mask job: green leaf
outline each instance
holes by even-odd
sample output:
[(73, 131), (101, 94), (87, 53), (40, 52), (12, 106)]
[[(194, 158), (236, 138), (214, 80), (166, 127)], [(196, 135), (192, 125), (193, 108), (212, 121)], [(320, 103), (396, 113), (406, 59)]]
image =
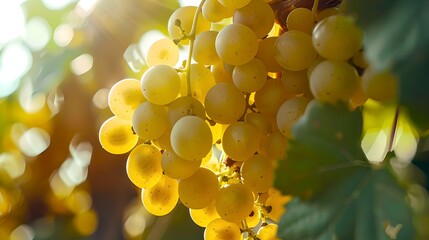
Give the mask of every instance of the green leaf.
[(405, 193), (388, 168), (380, 169), (359, 169), (336, 187), (332, 188), (320, 197), (309, 201), (303, 201), (297, 198), (291, 201), (287, 206), (287, 211), (279, 223), (279, 238), (284, 239), (314, 240), (335, 239), (373, 240), (392, 239), (405, 240), (414, 239), (414, 232), (412, 218), (412, 212), (405, 197)]
[(308, 197), (316, 195), (325, 190), (362, 167), (370, 167), (360, 146), (361, 133), (362, 129), (362, 119), (361, 112), (357, 111), (352, 112), (343, 104), (336, 106), (321, 103), (317, 101), (313, 100), (308, 106), (305, 113), (295, 125), (293, 129), (293, 138), (289, 143), (288, 158), (280, 161), (277, 169), (276, 169), (274, 186), (286, 194), (291, 194), (295, 196)]
[(411, 118), (423, 132), (429, 128), (429, 94), (426, 93), (429, 88), (429, 82), (427, 78), (429, 62), (429, 28), (426, 26), (429, 21), (429, 1), (423, 0), (412, 1), (400, 0), (381, 0), (376, 2), (368, 0), (347, 0), (345, 7), (347, 12), (357, 17), (357, 22), (363, 29), (365, 33), (364, 42), (365, 53), (369, 61), (374, 68), (380, 70), (388, 68), (392, 70), (399, 78), (399, 88), (398, 99), (400, 104), (406, 107), (409, 111)]

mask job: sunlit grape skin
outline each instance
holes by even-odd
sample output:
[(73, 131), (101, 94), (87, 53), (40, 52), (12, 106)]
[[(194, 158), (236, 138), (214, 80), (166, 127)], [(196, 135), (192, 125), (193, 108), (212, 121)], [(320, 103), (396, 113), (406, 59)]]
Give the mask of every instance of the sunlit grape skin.
[(254, 202), (254, 197), (252, 192), (249, 187), (241, 183), (227, 185), (221, 188), (216, 199), (216, 207), (217, 211), (221, 217), (223, 219), (230, 222), (239, 222), (247, 217), (251, 212), (253, 208)]
[(119, 117), (127, 120), (131, 120), (135, 110), (142, 102), (146, 100), (143, 95), (141, 91), (140, 85), (140, 81), (135, 79), (124, 79), (119, 81), (113, 85), (109, 92), (108, 100), (108, 104), (113, 114)]
[(132, 150), (128, 157), (126, 165), (127, 174), (129, 178), (133, 184), (140, 188), (150, 188), (154, 186), (160, 180), (162, 175), (161, 160), (161, 154), (159, 150), (155, 147), (151, 145), (145, 144), (140, 144)]
[(163, 174), (161, 178), (157, 184), (150, 188), (141, 191), (141, 195), (142, 201), (144, 206), (148, 212), (156, 216), (163, 216), (169, 213), (173, 210), (177, 203), (179, 198), (178, 193), (178, 184), (177, 180), (168, 177)]
[(236, 223), (232, 223), (224, 220), (220, 218), (218, 218), (209, 223), (206, 228), (204, 234), (204, 240), (241, 240), (241, 231), (239, 225)]
[(167, 65), (157, 65), (148, 69), (143, 75), (141, 81), (141, 87), (144, 97), (149, 101), (154, 104), (160, 105), (164, 105), (169, 103), (173, 101), (178, 95), (180, 91), (180, 86), (181, 84), (179, 75), (175, 69)]
[(153, 104), (148, 101), (146, 101), (139, 106), (134, 113), (132, 123), (133, 121), (133, 129), (137, 135), (143, 139), (148, 140), (152, 140), (157, 138), (161, 136), (168, 128), (169, 124), (166, 107)]
[(99, 133), (99, 140), (102, 147), (107, 151), (113, 154), (121, 154), (125, 153), (129, 151), (136, 145), (138, 140), (138, 136), (134, 134), (132, 130), (132, 126), (130, 121), (124, 120), (116, 116), (113, 116), (105, 121), (100, 128)]
[(252, 29), (255, 33), (258, 39), (265, 37), (269, 33), (273, 26), (275, 18), (273, 10), (267, 2), (259, 0), (251, 0), (247, 5), (241, 8), (237, 9), (234, 13), (233, 18), (233, 22), (245, 25)]
[(211, 170), (204, 168), (200, 168), (191, 177), (180, 180), (178, 189), (179, 195), (180, 200), (186, 207), (194, 209), (201, 209), (206, 207), (213, 203), (215, 200), (219, 190), (219, 187), (217, 177)]

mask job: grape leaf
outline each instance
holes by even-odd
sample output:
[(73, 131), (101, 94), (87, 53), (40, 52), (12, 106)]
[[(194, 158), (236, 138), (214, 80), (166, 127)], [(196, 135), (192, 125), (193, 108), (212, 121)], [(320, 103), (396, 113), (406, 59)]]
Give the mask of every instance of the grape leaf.
[(361, 112), (357, 111), (352, 112), (343, 104), (336, 106), (321, 103), (317, 101), (313, 100), (308, 106), (305, 113), (295, 125), (293, 129), (293, 138), (289, 143), (288, 158), (280, 161), (277, 169), (276, 169), (274, 186), (279, 189), (284, 193), (296, 196), (307, 197), (313, 196), (325, 190), (349, 175), (361, 168), (369, 167), (369, 164), (360, 146), (360, 142), (362, 126), (362, 117)]
[(387, 239), (414, 239), (414, 232), (412, 218), (412, 212), (408, 205), (404, 191), (388, 168), (372, 169), (365, 169), (361, 168), (337, 186), (332, 188), (320, 197), (309, 201), (303, 201), (295, 197), (287, 206), (287, 211), (279, 223), (279, 231), (278, 236), (282, 239), (297, 239), (302, 240), (309, 239), (313, 240), (332, 239), (378, 240)]
[(408, 110), (411, 118), (422, 131), (429, 129), (429, 94), (427, 94), (429, 87), (429, 81), (427, 81), (427, 66), (429, 66), (429, 28), (426, 26), (429, 21), (429, 1), (423, 0), (419, 0), (411, 2), (406, 0), (381, 0), (376, 2), (368, 0), (347, 0), (344, 7), (347, 13), (351, 14), (357, 17), (357, 22), (363, 29), (365, 33), (364, 42), (365, 53), (369, 61), (374, 68), (379, 70), (390, 68), (399, 78), (399, 88), (398, 99), (400, 104)]

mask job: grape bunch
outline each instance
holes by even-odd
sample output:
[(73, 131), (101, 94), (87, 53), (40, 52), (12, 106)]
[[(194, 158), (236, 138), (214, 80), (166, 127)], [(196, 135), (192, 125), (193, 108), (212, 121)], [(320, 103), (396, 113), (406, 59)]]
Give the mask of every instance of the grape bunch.
[[(205, 228), (204, 239), (254, 239), (269, 240), (276, 239), (277, 223), (285, 211), (284, 206), (291, 198), (282, 194), (273, 187), (274, 170), (278, 161), (286, 159), (287, 140), (293, 137), (291, 129), (294, 124), (305, 112), (306, 107), (310, 101), (320, 101), (329, 104), (346, 103), (352, 108), (363, 105), (368, 97), (381, 101), (394, 101), (396, 90), (395, 77), (389, 73), (368, 68), (362, 49), (363, 32), (355, 25), (353, 18), (341, 14), (337, 8), (329, 8), (319, 11), (317, 0), (312, 9), (296, 8), (290, 12), (285, 23), (279, 24), (267, 0), (202, 0), (199, 6), (187, 6), (177, 9), (171, 16), (168, 22), (169, 37), (154, 42), (146, 52), (145, 61), (149, 68), (143, 73), (141, 80), (131, 79), (120, 80), (110, 89), (109, 106), (114, 115), (100, 127), (99, 138), (103, 148), (113, 154), (129, 153), (126, 166), (129, 178), (134, 185), (141, 189), (141, 197), (144, 207), (153, 215), (162, 216), (171, 212), (179, 202), (189, 208), (190, 216), (197, 225)], [(179, 63), (180, 55), (179, 48), (188, 48), (185, 63)], [(389, 85), (390, 89), (378, 90)]]

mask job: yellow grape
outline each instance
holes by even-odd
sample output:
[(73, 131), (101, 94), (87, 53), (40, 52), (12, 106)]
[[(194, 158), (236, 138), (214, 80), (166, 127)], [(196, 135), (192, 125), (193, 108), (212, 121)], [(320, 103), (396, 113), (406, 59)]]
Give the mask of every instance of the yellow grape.
[(221, 4), (229, 8), (236, 9), (242, 8), (243, 7), (247, 5), (252, 0), (218, 0)]
[(252, 211), (248, 217), (246, 219), (247, 226), (250, 228), (254, 228), (255, 227), (259, 224), (260, 220), (260, 213), (259, 208), (255, 205), (254, 204)]
[(279, 240), (279, 238), (277, 238), (278, 225), (276, 224), (270, 223), (268, 224), (263, 226), (258, 230), (257, 235), (260, 239), (267, 240)]
[[(185, 34), (190, 34), (195, 14), (197, 7), (193, 6), (185, 6), (180, 8), (179, 8), (173, 12), (169, 19), (168, 24), (168, 30), (169, 34), (172, 39), (182, 39), (183, 35), (179, 27), (175, 23), (179, 19), (181, 27)], [(198, 18), (196, 29), (196, 34), (206, 31), (210, 30), (211, 23), (208, 21), (200, 14)], [(179, 42), (184, 45), (189, 44), (189, 39), (184, 39)]]
[(172, 178), (177, 179), (182, 179), (187, 178), (193, 175), (199, 168), (201, 164), (201, 160), (199, 161), (189, 161), (184, 159), (180, 157), (172, 151), (170, 150), (165, 150), (162, 155), (162, 158), (160, 162), (163, 170), (164, 174)]
[(222, 82), (215, 85), (207, 92), (204, 103), (206, 110), (207, 115), (213, 120), (217, 123), (226, 124), (232, 123), (238, 121), (245, 111), (246, 105), (244, 94), (235, 87), (233, 83), (227, 82)]
[(157, 65), (167, 65), (173, 67), (176, 65), (179, 60), (179, 49), (177, 45), (169, 38), (164, 38), (156, 41), (149, 47), (146, 53), (145, 58), (146, 63), (149, 67)]
[(326, 18), (334, 15), (338, 15), (339, 13), (339, 9), (337, 8), (327, 8), (317, 13), (316, 17), (315, 15), (315, 20), (318, 22)]
[(178, 189), (179, 197), (181, 201), (186, 207), (194, 209), (201, 209), (207, 207), (214, 202), (219, 191), (219, 185), (217, 176), (211, 170), (204, 168), (199, 168), (193, 175), (187, 178), (180, 180)]
[(367, 68), (364, 73), (362, 77), (362, 83), (363, 91), (366, 96), (377, 101), (388, 102), (395, 101), (397, 97), (397, 93), (398, 79), (393, 73), (388, 70), (381, 71), (377, 71), (371, 68)]
[(311, 36), (306, 33), (299, 31), (295, 30), (291, 30), (286, 32), (279, 36), (275, 43), (276, 47), (275, 57), (278, 62), (281, 66), (287, 70), (294, 71), (299, 71), (304, 70), (310, 66), (317, 58), (317, 53), (314, 48), (312, 44)]
[(243, 180), (243, 183), (250, 188), (253, 192), (258, 193), (266, 192), (272, 187), (274, 178), (274, 168), (271, 160), (268, 156), (262, 155), (257, 154), (252, 156), (243, 162), (240, 172)]
[(277, 79), (268, 79), (264, 87), (255, 93), (255, 104), (257, 108), (260, 112), (268, 117), (272, 117), (275, 118), (278, 110), (281, 105), (285, 101), (292, 96), (289, 96), (283, 89), (281, 81)]
[(223, 82), (232, 82), (232, 73), (227, 72), (225, 69), (224, 63), (222, 62), (216, 64), (211, 66), (211, 72), (212, 72), (216, 83)]
[(213, 65), (222, 62), (217, 54), (215, 46), (215, 41), (218, 34), (218, 32), (216, 31), (206, 31), (197, 35), (194, 42), (193, 56), (192, 56), (194, 60), (200, 64), (207, 65)]
[(265, 135), (271, 133), (272, 131), (272, 126), (270, 121), (267, 116), (264, 115), (260, 113), (252, 112), (250, 112), (246, 114), (245, 118), (245, 122), (248, 123), (249, 123), (258, 130), (259, 130), (261, 134)]
[(227, 221), (236, 223), (241, 221), (248, 217), (252, 211), (254, 204), (254, 196), (250, 188), (245, 185), (241, 183), (236, 183), (227, 185), (221, 188), (218, 194), (215, 202), (217, 211), (221, 218)]
[(115, 154), (122, 154), (127, 152), (131, 150), (137, 144), (138, 140), (138, 136), (133, 133), (132, 126), (131, 122), (120, 118), (116, 116), (113, 116), (105, 121), (100, 128), (99, 133), (99, 140), (101, 145), (104, 149), (110, 153)]
[(171, 126), (175, 126), (173, 125), (181, 118), (185, 116), (196, 116), (202, 118), (200, 119), (205, 119), (205, 111), (204, 107), (201, 102), (200, 102), (196, 99), (190, 96), (183, 96), (185, 97), (180, 97), (173, 101), (168, 107), (168, 116)]
[(226, 129), (222, 137), (222, 147), (225, 153), (235, 161), (243, 161), (248, 158), (252, 156), (256, 152), (259, 145), (259, 139), (255, 132), (257, 131), (251, 124), (242, 122), (236, 122), (229, 125)]
[(152, 140), (152, 144), (153, 144), (160, 149), (172, 149), (170, 140), (171, 132), (171, 128), (169, 125), (167, 128), (161, 136)]
[(269, 218), (276, 222), (279, 222), (280, 218), (282, 217), (286, 210), (285, 205), (287, 203), (292, 199), (292, 197), (288, 195), (282, 195), (280, 191), (276, 190), (270, 192), (270, 195), (267, 200), (265, 204), (266, 207), (270, 210), (265, 213)]
[(286, 25), (288, 30), (296, 30), (304, 32), (310, 35), (312, 34), (312, 32), (314, 25), (315, 21), (313, 16), (313, 12), (309, 9), (305, 8), (296, 8), (291, 11), (287, 17), (286, 21)]
[(363, 51), (361, 50), (353, 56), (352, 61), (354, 65), (359, 67), (362, 68), (367, 68), (368, 66), (368, 62), (365, 56)]
[[(198, 64), (191, 64), (190, 69), (190, 73), (191, 89), (192, 97), (198, 99), (198, 101), (203, 102), (206, 94), (209, 89), (215, 85), (215, 81), (214, 77), (212, 73), (208, 68), (201, 64), (197, 63)], [(186, 96), (188, 92), (188, 86), (186, 77), (186, 73), (182, 73), (181, 78), (182, 83), (180, 92), (182, 96)]]
[(236, 223), (234, 223), (226, 221), (220, 218), (219, 218), (210, 222), (207, 226), (204, 232), (204, 240), (242, 240), (240, 226)]
[(165, 65), (157, 65), (148, 69), (143, 75), (141, 81), (141, 87), (144, 97), (149, 101), (154, 104), (160, 105), (164, 105), (169, 103), (176, 99), (180, 91), (181, 82), (179, 75), (175, 69), (169, 66)]
[(269, 4), (264, 1), (258, 0), (251, 0), (247, 5), (241, 8), (237, 9), (234, 13), (233, 18), (233, 22), (236, 23), (245, 25), (252, 29), (255, 33), (258, 39), (265, 37), (270, 31), (274, 25), (275, 17), (273, 10)]
[(275, 47), (275, 43), (278, 38), (279, 37), (268, 37), (259, 41), (259, 45), (257, 53), (255, 57), (261, 60), (265, 65), (268, 72), (281, 72), (284, 68), (279, 64), (275, 58), (275, 53), (276, 49)]
[(108, 103), (109, 107), (113, 114), (123, 119), (127, 120), (131, 120), (135, 110), (142, 102), (146, 100), (141, 92), (140, 81), (135, 79), (124, 79), (119, 81), (113, 85), (109, 92)]
[(208, 224), (212, 221), (216, 219), (220, 218), (219, 214), (217, 213), (216, 208), (213, 201), (213, 204), (201, 209), (189, 209), (190, 215), (194, 223), (201, 227), (207, 227)]
[(260, 59), (254, 58), (249, 62), (235, 67), (232, 74), (233, 82), (236, 87), (243, 92), (249, 93), (257, 91), (261, 89), (264, 85), (267, 79), (267, 72), (266, 68), (264, 64)]
[(274, 131), (274, 132), (270, 134), (265, 138), (263, 140), (261, 144), (263, 149), (265, 152), (270, 158), (275, 160), (275, 161), (284, 159), (287, 157), (286, 153), (288, 145), (288, 139), (279, 131)]
[(284, 70), (282, 73), (281, 79), (280, 80), (286, 92), (290, 94), (291, 95), (295, 95), (307, 93), (310, 91), (309, 86), (309, 81), (307, 76), (307, 72), (306, 70), (300, 71), (292, 71)]
[(212, 134), (210, 129), (206, 122), (202, 119), (196, 116), (184, 116), (176, 122), (172, 129), (171, 136), (171, 144), (174, 151), (177, 155), (187, 160), (194, 161), (199, 161), (209, 153), (211, 149), (212, 143)]
[(206, 0), (203, 5), (202, 8), (202, 14), (204, 18), (211, 22), (218, 22), (224, 19), (224, 18), (228, 18), (232, 16), (233, 15), (234, 9), (230, 7), (227, 7), (223, 5), (217, 0)]
[(355, 23), (352, 17), (341, 15), (335, 15), (326, 18), (319, 22), (315, 27), (313, 31), (312, 40), (314, 46), (317, 52), (325, 58), (332, 60), (346, 60), (352, 57), (358, 52), (362, 45), (363, 33)]
[(130, 153), (127, 160), (126, 165), (126, 171), (129, 178), (133, 184), (140, 188), (144, 188), (144, 189), (153, 187), (160, 180), (162, 175), (161, 160), (161, 154), (159, 150), (155, 147), (151, 145), (145, 144), (140, 144), (133, 149)]
[(301, 97), (293, 97), (293, 98), (286, 100), (280, 107), (278, 111), (276, 120), (278, 128), (283, 135), (288, 138), (292, 138), (292, 127), (304, 113), (309, 101), (307, 98)]
[(169, 127), (169, 123), (167, 113), (167, 108), (163, 106), (156, 105), (146, 101), (141, 104), (136, 110), (133, 116), (132, 125), (135, 132), (140, 137), (145, 140), (152, 140), (160, 137)]
[(310, 88), (312, 93), (316, 99), (322, 102), (335, 103), (338, 101), (348, 101), (353, 96), (357, 89), (359, 81), (357, 72), (354, 67), (343, 61), (339, 61), (325, 60), (317, 65), (313, 70), (310, 77)]
[(179, 198), (178, 193), (178, 184), (177, 180), (170, 178), (166, 175), (162, 175), (161, 178), (157, 184), (151, 188), (142, 190), (141, 195), (142, 201), (145, 208), (148, 212), (156, 216), (163, 216), (168, 214), (174, 209), (177, 204)]
[(220, 30), (216, 39), (215, 45), (217, 53), (222, 60), (226, 63), (232, 65), (239, 65), (244, 64), (248, 62), (254, 58), (257, 52), (258, 48), (258, 44), (257, 37), (253, 31), (253, 30), (246, 26), (241, 24), (234, 23), (226, 26)]
[(355, 108), (361, 106), (363, 106), (368, 99), (368, 97), (365, 93), (363, 89), (361, 77), (360, 79), (359, 77), (359, 81), (357, 89), (355, 93), (351, 98), (350, 101), (352, 107)]

